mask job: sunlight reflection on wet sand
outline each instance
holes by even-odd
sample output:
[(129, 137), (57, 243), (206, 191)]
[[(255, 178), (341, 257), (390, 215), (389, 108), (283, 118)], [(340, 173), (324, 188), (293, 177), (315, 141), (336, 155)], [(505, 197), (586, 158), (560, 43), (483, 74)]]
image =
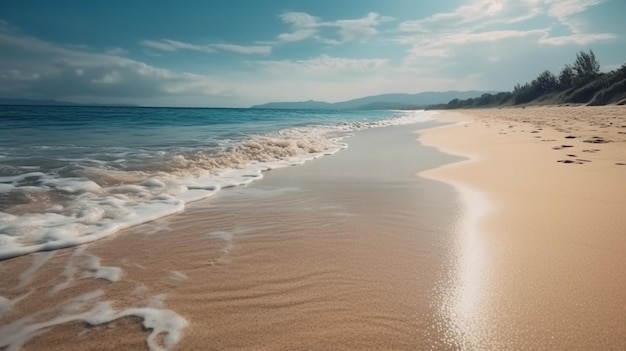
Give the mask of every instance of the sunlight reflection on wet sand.
[(453, 282), (454, 287), (448, 297), (448, 302), (444, 305), (449, 319), (452, 323), (452, 337), (457, 340), (467, 349), (475, 349), (485, 344), (485, 311), (484, 311), (486, 291), (489, 287), (486, 266), (486, 242), (483, 238), (480, 224), (490, 210), (490, 206), (484, 195), (476, 190), (462, 184), (454, 184), (462, 201), (462, 207), (456, 218), (458, 224), (455, 230), (457, 237), (457, 265), (456, 276)]

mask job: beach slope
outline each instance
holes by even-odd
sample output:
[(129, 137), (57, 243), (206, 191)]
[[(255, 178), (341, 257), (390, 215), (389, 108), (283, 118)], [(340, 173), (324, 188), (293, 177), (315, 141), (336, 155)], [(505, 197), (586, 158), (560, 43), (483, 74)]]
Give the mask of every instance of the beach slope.
[(440, 113), (439, 120), (456, 123), (452, 126), (430, 130), (420, 135), (421, 142), (452, 154), (463, 156), (468, 160), (420, 173), (424, 177), (435, 179), (454, 185), (465, 203), (466, 211), (457, 228), (459, 243), (457, 286), (449, 301), (448, 312), (456, 324), (456, 332), (467, 349), (622, 349), (626, 346), (626, 164), (626, 109), (620, 106), (582, 107), (544, 107), (517, 109), (470, 110)]

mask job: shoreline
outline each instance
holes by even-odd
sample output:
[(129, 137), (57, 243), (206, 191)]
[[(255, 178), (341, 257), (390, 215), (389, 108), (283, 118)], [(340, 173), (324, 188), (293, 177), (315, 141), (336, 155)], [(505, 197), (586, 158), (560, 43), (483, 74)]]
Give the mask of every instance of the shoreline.
[[(623, 348), (626, 344), (625, 287), (624, 257), (626, 222), (621, 214), (626, 208), (626, 167), (621, 165), (626, 159), (626, 109), (611, 106), (606, 108), (586, 107), (469, 110), (440, 113), (436, 119), (456, 124), (422, 132), (419, 139), (422, 144), (435, 147), (444, 152), (462, 156), (467, 160), (419, 173), (423, 177), (438, 180), (454, 186), (469, 211), (469, 226), (457, 229), (461, 239), (457, 290), (448, 306), (457, 324), (456, 332), (466, 349), (556, 349)], [(488, 213), (475, 208), (476, 200), (467, 198), (469, 189), (483, 194), (491, 206)]]
[[(50, 306), (67, 306), (68, 301), (75, 301), (79, 311), (91, 308), (95, 302), (110, 302), (118, 312), (130, 308), (152, 308), (173, 312), (187, 321), (180, 340), (172, 349), (283, 349), (297, 346), (308, 349), (351, 349), (385, 345), (394, 349), (453, 348), (455, 341), (448, 336), (447, 319), (440, 311), (447, 294), (455, 239), (449, 235), (447, 213), (456, 206), (449, 186), (414, 176), (416, 171), (457, 159), (418, 144), (415, 139), (415, 129), (428, 127), (436, 122), (422, 124), (366, 129), (349, 138), (350, 147), (334, 155), (301, 165), (266, 173), (264, 179), (247, 187), (226, 189), (207, 201), (195, 203), (184, 213), (129, 229), (109, 239), (92, 243), (79, 249), (60, 250), (34, 273), (29, 284), (6, 295), (13, 301), (29, 289), (36, 291), (20, 300), (3, 318), (3, 322), (12, 321)], [(125, 317), (108, 324), (86, 328), (79, 322), (61, 324), (27, 342), (23, 350), (37, 350), (56, 345), (63, 349), (105, 348), (123, 345), (140, 349), (148, 333), (138, 332), (141, 321), (138, 317)], [(4, 267), (5, 279), (18, 285), (20, 274), (34, 265), (33, 256), (17, 258), (10, 267)], [(64, 313), (62, 308), (52, 307), (46, 314)], [(116, 341), (107, 345), (107, 336), (115, 335)], [(173, 328), (170, 332), (176, 336), (180, 329)]]
[[(623, 254), (626, 243), (625, 192), (625, 164), (626, 120), (622, 110), (537, 108), (517, 111), (486, 110), (439, 114), (432, 123), (362, 130), (347, 140), (350, 147), (334, 155), (272, 172), (248, 187), (227, 189), (206, 201), (193, 203), (186, 212), (125, 230), (113, 237), (76, 248), (19, 257), (0, 267), (5, 281), (15, 286), (1, 291), (9, 310), (0, 316), (5, 324), (33, 314), (36, 322), (89, 310), (101, 303), (111, 303), (104, 316), (120, 316), (129, 308), (184, 317), (152, 340), (165, 347), (163, 338), (182, 336), (170, 350), (205, 349), (360, 349), (385, 347), (393, 349), (620, 349), (626, 345), (626, 259)], [(22, 350), (58, 349), (145, 349), (151, 328), (141, 328), (142, 319), (135, 315), (87, 327), (84, 321), (64, 322), (28, 340)], [(597, 135), (610, 142), (591, 143)]]

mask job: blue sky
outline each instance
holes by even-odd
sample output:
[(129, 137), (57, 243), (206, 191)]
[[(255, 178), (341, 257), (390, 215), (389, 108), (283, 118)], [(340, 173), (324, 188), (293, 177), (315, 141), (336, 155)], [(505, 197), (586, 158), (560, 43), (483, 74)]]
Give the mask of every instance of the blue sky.
[(0, 97), (67, 100), (76, 102), (125, 103), (154, 106), (213, 106), (236, 107), (272, 101), (322, 100), (332, 102), (382, 93), (457, 90), (509, 90), (517, 83), (529, 81), (547, 68), (557, 74), (564, 64), (573, 61), (578, 51), (593, 49), (605, 72), (626, 63), (626, 0), (461, 0), (439, 1), (400, 0), (273, 0), (261, 1), (225, 0), (167, 1), (163, 0), (55, 1), (0, 1)]

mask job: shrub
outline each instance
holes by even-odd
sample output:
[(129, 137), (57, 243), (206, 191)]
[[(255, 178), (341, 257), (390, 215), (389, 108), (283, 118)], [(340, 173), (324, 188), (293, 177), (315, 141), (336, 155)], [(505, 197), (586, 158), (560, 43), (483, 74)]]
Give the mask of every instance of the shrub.
[(611, 102), (616, 100), (626, 95), (626, 78), (614, 84), (607, 88), (603, 89), (596, 93), (589, 104), (589, 105), (593, 106), (604, 105)]
[(572, 91), (569, 95), (565, 96), (565, 102), (572, 103), (588, 103), (594, 96), (597, 92), (607, 87), (607, 83), (608, 81), (604, 75), (598, 78), (579, 88)]

